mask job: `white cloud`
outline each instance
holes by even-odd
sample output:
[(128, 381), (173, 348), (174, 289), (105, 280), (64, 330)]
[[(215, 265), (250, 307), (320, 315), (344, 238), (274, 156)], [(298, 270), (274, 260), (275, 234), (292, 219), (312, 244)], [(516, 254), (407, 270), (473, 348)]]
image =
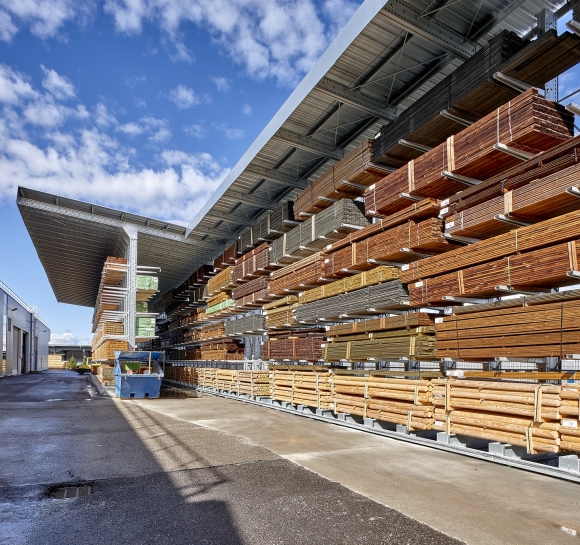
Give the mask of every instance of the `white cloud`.
[(169, 129), (165, 128), (161, 128), (150, 137), (149, 138), (150, 141), (159, 143), (164, 142), (165, 142), (171, 139), (172, 135), (172, 133)]
[(242, 113), (247, 116), (249, 117), (252, 116), (253, 111), (251, 106), (248, 104), (244, 104), (242, 107)]
[(55, 333), (51, 333), (49, 344), (52, 345), (69, 345), (73, 346), (86, 345), (91, 345), (91, 338), (81, 338), (68, 331), (62, 334)]
[(88, 12), (92, 11), (94, 2), (91, 1), (81, 2), (74, 0), (0, 0), (0, 5), (8, 12), (12, 15), (12, 20), (24, 25), (30, 26), (31, 33), (41, 38), (45, 38), (54, 37), (63, 25), (68, 21), (82, 19)]
[(230, 90), (230, 80), (225, 77), (221, 76), (219, 77), (213, 77), (211, 78), (216, 87), (219, 92), (226, 92)]
[(144, 100), (137, 97), (134, 97), (133, 100), (134, 105), (138, 108), (145, 108), (147, 107), (147, 103)]
[(23, 100), (37, 97), (40, 94), (32, 88), (28, 77), (14, 70), (10, 67), (0, 63), (0, 102), (15, 105), (19, 104)]
[[(72, 109), (56, 102), (49, 95), (40, 93), (29, 84), (27, 76), (0, 65), (0, 98), (6, 105), (0, 111), (0, 200), (13, 200), (18, 185), (139, 213), (170, 221), (185, 223), (192, 219), (229, 171), (207, 153), (188, 154), (178, 150), (161, 149), (157, 156), (152, 156), (148, 166), (137, 163), (135, 150), (118, 139), (106, 133), (136, 135), (140, 130), (158, 147), (171, 138), (167, 120), (153, 117), (144, 117), (121, 125), (101, 102), (90, 113), (82, 103)], [(66, 131), (57, 129), (64, 120), (68, 121)], [(32, 133), (26, 134), (25, 127)]]
[(63, 100), (74, 98), (76, 94), (74, 86), (67, 77), (59, 75), (54, 69), (48, 69), (41, 65), (41, 68), (44, 74), (44, 77), (41, 85), (52, 94), (56, 99)]
[(103, 103), (99, 102), (96, 106), (95, 111), (95, 122), (98, 126), (102, 128), (106, 128), (112, 125), (117, 125), (118, 123), (117, 119), (109, 112), (107, 107)]
[(169, 99), (179, 108), (185, 109), (201, 104), (201, 98), (191, 89), (183, 85), (179, 85), (169, 93)]
[(17, 33), (18, 29), (13, 22), (11, 17), (6, 11), (0, 10), (0, 40), (7, 42), (10, 42), (15, 34)]
[(205, 136), (206, 132), (205, 128), (199, 124), (191, 124), (193, 125), (184, 126), (183, 131), (190, 136), (199, 139), (203, 138)]
[(140, 125), (134, 122), (130, 122), (125, 124), (118, 126), (116, 130), (130, 136), (136, 136), (142, 134), (144, 130)]
[(220, 132), (224, 133), (227, 139), (236, 140), (244, 138), (245, 134), (243, 130), (237, 128), (233, 128), (224, 123), (221, 124), (217, 124), (213, 126)]
[(209, 32), (216, 43), (231, 56), (234, 62), (243, 66), (250, 75), (259, 78), (274, 77), (280, 84), (293, 85), (311, 67), (353, 12), (361, 1), (339, 0), (327, 0), (319, 4), (311, 0), (191, 0), (105, 0), (105, 11), (113, 17), (118, 30), (130, 34), (141, 33), (145, 20), (159, 25), (175, 48), (175, 57), (190, 60), (190, 54), (183, 43), (181, 26), (192, 22)]

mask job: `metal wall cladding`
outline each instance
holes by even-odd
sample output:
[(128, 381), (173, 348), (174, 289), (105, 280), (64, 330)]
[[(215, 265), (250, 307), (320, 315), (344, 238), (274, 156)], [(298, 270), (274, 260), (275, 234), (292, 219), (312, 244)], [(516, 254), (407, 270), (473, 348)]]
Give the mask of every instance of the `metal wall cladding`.
[(265, 315), (257, 314), (226, 322), (225, 325), (225, 333), (229, 336), (236, 335), (234, 336), (253, 335), (262, 335), (265, 330)]
[(383, 283), (344, 294), (334, 296), (298, 306), (294, 311), (297, 323), (314, 323), (318, 321), (347, 319), (351, 317), (355, 318), (371, 314), (379, 314), (390, 309), (396, 309), (407, 308), (409, 296), (406, 289), (398, 279)]

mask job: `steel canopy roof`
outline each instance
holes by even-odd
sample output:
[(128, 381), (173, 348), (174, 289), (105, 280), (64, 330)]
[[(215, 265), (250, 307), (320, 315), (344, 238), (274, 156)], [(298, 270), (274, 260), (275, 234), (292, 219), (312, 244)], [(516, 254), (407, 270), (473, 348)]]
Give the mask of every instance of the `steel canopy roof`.
[(61, 302), (94, 307), (103, 263), (108, 255), (116, 255), (123, 224), (133, 225), (139, 232), (138, 265), (161, 267), (160, 293), (178, 286), (198, 267), (214, 258), (244, 230), (282, 202), (293, 198), (312, 181), (366, 138), (372, 138), (382, 127), (421, 97), (470, 57), (493, 36), (506, 29), (531, 38), (538, 13), (545, 8), (563, 13), (569, 9), (563, 0), (390, 0), (365, 0), (328, 48), (252, 144), (187, 228), (161, 221), (24, 188), (18, 190), (18, 205), (57, 298)]

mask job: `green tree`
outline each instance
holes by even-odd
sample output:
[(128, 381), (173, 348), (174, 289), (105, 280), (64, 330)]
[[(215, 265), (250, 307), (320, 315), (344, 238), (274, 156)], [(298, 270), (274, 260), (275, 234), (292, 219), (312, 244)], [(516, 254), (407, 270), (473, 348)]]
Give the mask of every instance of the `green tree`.
[(68, 363), (68, 368), (72, 370), (75, 370), (76, 368), (77, 362), (75, 357), (73, 356), (71, 356)]

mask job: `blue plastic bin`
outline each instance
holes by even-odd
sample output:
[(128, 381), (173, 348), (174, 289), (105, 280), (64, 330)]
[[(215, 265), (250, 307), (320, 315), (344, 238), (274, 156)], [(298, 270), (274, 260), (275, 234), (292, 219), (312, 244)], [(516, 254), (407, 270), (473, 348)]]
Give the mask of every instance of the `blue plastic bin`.
[(116, 359), (114, 372), (117, 396), (121, 399), (132, 399), (155, 398), (159, 397), (162, 380), (164, 375), (160, 363), (160, 361), (163, 356), (163, 352), (145, 352), (136, 351), (132, 352), (116, 352)]

